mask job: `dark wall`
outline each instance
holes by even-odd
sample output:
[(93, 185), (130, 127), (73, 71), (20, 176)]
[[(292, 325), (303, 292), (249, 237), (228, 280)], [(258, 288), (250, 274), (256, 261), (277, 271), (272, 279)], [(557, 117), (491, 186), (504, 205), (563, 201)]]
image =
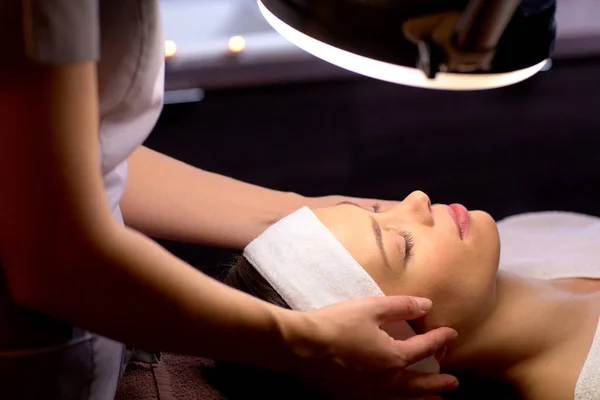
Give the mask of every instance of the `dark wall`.
[[(271, 87), (249, 90), (209, 92), (202, 103), (167, 106), (147, 145), (199, 167), (277, 189), (294, 191), (309, 195), (340, 194), (395, 199), (401, 199), (415, 189), (425, 190), (434, 202), (461, 202), (469, 208), (485, 209), (498, 219), (517, 213), (536, 210), (561, 209), (600, 215), (600, 194), (596, 193), (600, 175), (600, 59), (555, 63), (553, 70), (516, 86), (492, 91), (464, 93), (429, 91), (398, 86), (367, 79), (342, 82)], [(198, 267), (211, 267), (230, 253), (222, 251), (165, 243), (170, 249)]]

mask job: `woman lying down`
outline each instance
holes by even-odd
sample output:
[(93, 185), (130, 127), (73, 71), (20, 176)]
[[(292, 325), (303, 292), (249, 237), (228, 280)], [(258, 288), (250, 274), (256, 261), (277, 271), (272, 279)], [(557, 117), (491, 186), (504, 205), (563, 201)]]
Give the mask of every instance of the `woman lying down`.
[[(468, 211), (460, 205), (432, 205), (424, 192), (414, 192), (396, 206), (384, 212), (364, 209), (350, 203), (317, 210), (302, 209), (275, 224), (247, 247), (243, 256), (229, 272), (226, 283), (267, 301), (303, 311), (307, 311), (346, 299), (376, 295), (405, 295), (426, 297), (433, 300), (434, 308), (428, 315), (405, 326), (390, 327), (389, 333), (397, 339), (443, 326), (454, 328), (460, 334), (440, 362), (441, 369), (446, 372), (504, 381), (514, 388), (522, 398), (536, 400), (600, 400), (600, 279), (600, 229), (600, 219), (576, 214), (552, 212), (527, 214), (509, 218), (496, 224), (489, 214), (479, 211)], [(420, 369), (436, 371), (436, 360), (425, 360)]]

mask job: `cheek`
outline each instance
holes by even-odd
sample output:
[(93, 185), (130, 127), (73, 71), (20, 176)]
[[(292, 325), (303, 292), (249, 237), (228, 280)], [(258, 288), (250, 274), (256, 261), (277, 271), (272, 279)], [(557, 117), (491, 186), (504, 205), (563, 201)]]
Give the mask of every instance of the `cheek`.
[(411, 271), (414, 276), (410, 284), (410, 291), (416, 293), (415, 295), (419, 295), (428, 297), (434, 299), (446, 298), (450, 294), (457, 289), (455, 279), (458, 273), (448, 259), (437, 262), (430, 261), (428, 266), (415, 271)]
[(398, 291), (402, 291), (401, 294), (431, 298), (432, 300), (444, 298), (457, 289), (455, 279), (460, 274), (456, 267), (455, 257), (443, 257), (440, 255), (431, 255), (427, 257), (416, 257), (408, 266), (399, 282)]
[(415, 257), (414, 263), (408, 267), (405, 275), (401, 281), (401, 286), (397, 289), (402, 294), (430, 298), (434, 303), (434, 309), (425, 320), (425, 325), (431, 327), (444, 326), (455, 326), (460, 322), (454, 319), (458, 317), (457, 309), (466, 309), (465, 304), (473, 294), (473, 290), (468, 265), (471, 261), (467, 255), (462, 252), (457, 251), (458, 247), (447, 248), (444, 253), (439, 252), (422, 253), (420, 258)]

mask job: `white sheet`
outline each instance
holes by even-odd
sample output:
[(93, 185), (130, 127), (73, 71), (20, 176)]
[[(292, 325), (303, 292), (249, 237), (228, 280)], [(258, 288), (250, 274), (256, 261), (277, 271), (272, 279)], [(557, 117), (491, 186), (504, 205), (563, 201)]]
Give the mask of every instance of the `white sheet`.
[[(577, 278), (593, 278), (600, 279), (600, 218), (565, 212), (541, 212), (520, 215), (508, 218), (498, 223), (502, 246), (500, 265), (500, 269), (526, 277), (540, 279)], [(600, 319), (594, 339), (576, 386), (574, 396), (574, 400), (600, 400)]]

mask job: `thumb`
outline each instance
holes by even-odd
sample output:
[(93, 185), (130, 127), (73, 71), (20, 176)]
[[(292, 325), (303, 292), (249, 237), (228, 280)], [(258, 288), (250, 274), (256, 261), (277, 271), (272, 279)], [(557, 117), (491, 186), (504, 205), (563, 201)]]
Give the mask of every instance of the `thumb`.
[(433, 305), (431, 300), (423, 298), (406, 296), (387, 296), (374, 299), (373, 306), (375, 313), (375, 317), (378, 323), (382, 325), (389, 322), (401, 320), (412, 320), (422, 317), (430, 311)]

